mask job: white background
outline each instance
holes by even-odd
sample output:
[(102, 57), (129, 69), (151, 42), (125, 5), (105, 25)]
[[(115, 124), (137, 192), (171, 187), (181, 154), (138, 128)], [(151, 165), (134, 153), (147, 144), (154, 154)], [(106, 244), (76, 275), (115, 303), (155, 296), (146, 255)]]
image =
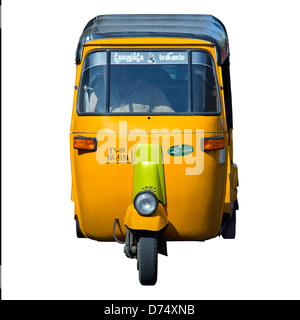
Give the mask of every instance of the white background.
[[(2, 9), (2, 206), (2, 299), (282, 299), (300, 299), (300, 282), (299, 231), (300, 227), (299, 190), (299, 117), (300, 113), (299, 78), (300, 71), (299, 58), (299, 4), (295, 1), (179, 1), (119, 1), (77, 1), (3, 0)], [(196, 13), (213, 14), (225, 24), (228, 32), (231, 51), (231, 69), (234, 115), (234, 159), (239, 167), (239, 196), (240, 208), (237, 219), (237, 237), (234, 241), (217, 238), (204, 242), (180, 242), (168, 243), (168, 257), (159, 256), (158, 283), (153, 287), (144, 287), (139, 284), (135, 260), (126, 259), (122, 246), (116, 243), (102, 243), (76, 237), (73, 216), (73, 204), (70, 200), (71, 182), (69, 151), (69, 135), (75, 76), (75, 51), (79, 37), (86, 23), (96, 15), (109, 13)]]

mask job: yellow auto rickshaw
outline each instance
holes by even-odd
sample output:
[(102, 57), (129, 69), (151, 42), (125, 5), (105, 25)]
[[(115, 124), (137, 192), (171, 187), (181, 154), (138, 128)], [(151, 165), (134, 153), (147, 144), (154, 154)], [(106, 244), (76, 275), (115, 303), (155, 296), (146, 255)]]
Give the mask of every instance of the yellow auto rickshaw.
[(140, 284), (153, 286), (157, 280), (157, 253), (167, 255), (167, 241), (203, 241), (220, 235), (227, 239), (235, 238), (238, 176), (237, 167), (233, 162), (233, 132), (228, 39), (224, 25), (212, 15), (185, 15), (140, 14), (136, 15), (100, 15), (88, 22), (79, 40), (76, 55), (76, 77), (70, 139), (72, 182), (72, 201), (74, 201), (77, 237), (102, 241), (116, 241), (123, 244), (126, 257), (137, 259)]

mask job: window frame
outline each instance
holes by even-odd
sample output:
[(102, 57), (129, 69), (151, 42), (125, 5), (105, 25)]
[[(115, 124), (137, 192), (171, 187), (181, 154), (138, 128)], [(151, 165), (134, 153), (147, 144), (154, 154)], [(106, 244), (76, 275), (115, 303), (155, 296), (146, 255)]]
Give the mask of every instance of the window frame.
[[(121, 48), (115, 49), (96, 49), (88, 52), (84, 59), (81, 70), (80, 79), (78, 86), (78, 90), (76, 104), (76, 111), (78, 116), (190, 116), (194, 115), (207, 116), (220, 116), (222, 108), (219, 83), (217, 75), (215, 61), (211, 53), (204, 49), (190, 49), (178, 48), (170, 50), (173, 52), (188, 52), (188, 65), (187, 63), (188, 71), (188, 107), (186, 112), (124, 112), (109, 112), (108, 108), (109, 106), (110, 79), (111, 55), (114, 52), (166, 52), (169, 48), (155, 49), (151, 50), (148, 48), (143, 49), (139, 48), (125, 48)], [(84, 68), (84, 64), (88, 55), (96, 53), (95, 52), (106, 52), (106, 86), (105, 109), (105, 113), (93, 112), (83, 112), (79, 111), (79, 100), (80, 92), (82, 84)], [(212, 60), (215, 82), (216, 82), (218, 101), (218, 112), (194, 112), (193, 110), (192, 69), (192, 52), (203, 52), (208, 55), (209, 55)]]

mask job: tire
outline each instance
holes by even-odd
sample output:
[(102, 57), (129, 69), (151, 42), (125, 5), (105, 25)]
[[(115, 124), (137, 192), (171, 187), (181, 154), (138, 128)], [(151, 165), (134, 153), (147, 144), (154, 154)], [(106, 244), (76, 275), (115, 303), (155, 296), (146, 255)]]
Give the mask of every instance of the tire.
[(225, 239), (235, 239), (236, 233), (236, 210), (237, 206), (235, 203), (234, 208), (231, 218), (226, 219), (226, 224), (224, 229), (222, 232), (222, 237)]
[(78, 238), (86, 238), (84, 234), (82, 232), (80, 228), (79, 222), (77, 216), (75, 217), (76, 223), (76, 234)]
[(142, 285), (155, 285), (157, 280), (157, 261), (158, 257), (157, 242), (157, 238), (153, 236), (153, 237), (147, 236), (149, 237), (140, 237), (138, 244), (138, 254), (137, 258), (138, 260), (139, 280)]

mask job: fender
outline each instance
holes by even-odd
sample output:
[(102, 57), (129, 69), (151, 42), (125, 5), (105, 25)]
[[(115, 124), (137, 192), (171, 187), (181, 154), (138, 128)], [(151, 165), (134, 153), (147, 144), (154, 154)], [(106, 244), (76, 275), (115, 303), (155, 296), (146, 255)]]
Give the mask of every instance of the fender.
[[(129, 229), (136, 230), (140, 230), (159, 231), (165, 227), (168, 223), (167, 214), (164, 206), (166, 203), (166, 196), (164, 174), (164, 170), (162, 160), (162, 150), (160, 145), (156, 144), (141, 144), (136, 147), (134, 163), (133, 189), (132, 202), (127, 209), (124, 221), (124, 223)], [(156, 211), (149, 216), (143, 216), (138, 213), (134, 207), (133, 201), (137, 193), (148, 190), (155, 193), (159, 202)]]
[(159, 203), (157, 209), (154, 213), (149, 216), (143, 216), (138, 213), (134, 207), (132, 203), (128, 208), (125, 216), (124, 223), (129, 229), (134, 230), (160, 231), (161, 230), (168, 224), (168, 221), (165, 209), (161, 203)]

